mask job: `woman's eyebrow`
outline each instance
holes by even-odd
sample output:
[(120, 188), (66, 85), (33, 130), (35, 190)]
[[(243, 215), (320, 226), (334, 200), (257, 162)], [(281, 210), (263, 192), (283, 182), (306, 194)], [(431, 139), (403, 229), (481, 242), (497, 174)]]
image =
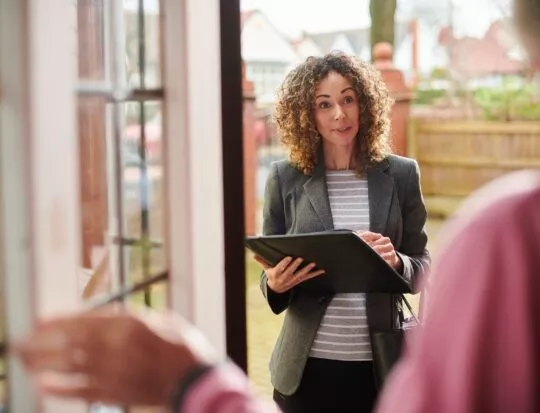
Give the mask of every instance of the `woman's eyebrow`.
[[(318, 98), (330, 98), (330, 95), (325, 94), (321, 94), (316, 96), (316, 100)], [(344, 89), (340, 92), (341, 94), (345, 93), (345, 92), (350, 90), (354, 91), (353, 87), (350, 86)]]

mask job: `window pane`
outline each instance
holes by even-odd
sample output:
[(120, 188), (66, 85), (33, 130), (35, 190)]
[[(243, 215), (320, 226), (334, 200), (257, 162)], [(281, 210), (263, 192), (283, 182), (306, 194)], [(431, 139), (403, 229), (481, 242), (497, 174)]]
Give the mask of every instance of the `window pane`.
[[(125, 104), (127, 122), (126, 123), (123, 145), (124, 167), (124, 210), (128, 220), (126, 231), (127, 236), (141, 238), (143, 234), (153, 239), (163, 240), (163, 176), (162, 153), (162, 125), (161, 104), (157, 102), (151, 102), (143, 103), (136, 102)], [(141, 127), (141, 117), (145, 119), (144, 128)]]
[(161, 55), (160, 42), (161, 32), (159, 0), (124, 0), (124, 20), (125, 24), (127, 73), (128, 84), (132, 87), (137, 88), (158, 88), (161, 84)]
[[(80, 97), (79, 128), (81, 166), (81, 194), (83, 241), (82, 285), (89, 283), (87, 288), (81, 287), (87, 297), (117, 292), (121, 286), (126, 287), (139, 283), (165, 270), (163, 187), (161, 102), (131, 102), (123, 104), (110, 104), (100, 98)], [(146, 303), (150, 304), (150, 297), (147, 293)], [(116, 149), (121, 152), (117, 158)]]
[[(124, 44), (125, 61), (124, 66), (118, 69), (125, 72), (127, 85), (132, 88), (159, 88), (161, 84), (161, 51), (160, 47), (161, 35), (160, 13), (159, 0), (123, 0), (123, 12), (116, 18), (112, 12), (111, 4), (102, 0), (79, 0), (77, 4), (78, 22), (78, 48), (79, 76), (82, 81), (98, 81), (111, 80), (109, 74), (110, 64), (115, 60), (113, 54), (113, 44)], [(124, 33), (124, 38), (117, 41), (112, 37), (115, 33)]]
[[(114, 45), (122, 45), (126, 65), (117, 69), (125, 71), (128, 88), (158, 88), (161, 83), (160, 44), (160, 19), (159, 0), (123, 0), (117, 11), (113, 3), (102, 0), (81, 0), (77, 3), (79, 56), (79, 77), (85, 84), (85, 95), (79, 98), (79, 130), (81, 177), (82, 237), (81, 290), (85, 297), (107, 296), (118, 292), (121, 287), (129, 287), (164, 271), (165, 265), (163, 238), (163, 169), (161, 161), (161, 104), (157, 102), (141, 102), (111, 103), (111, 92), (106, 99), (98, 97), (100, 90), (91, 82), (108, 80), (112, 91), (121, 92), (125, 85), (122, 80), (108, 75), (111, 63), (116, 62)], [(142, 294), (144, 303), (150, 304), (152, 296), (149, 291)], [(161, 303), (165, 302), (162, 294), (156, 300)]]
[(109, 128), (107, 122), (106, 101), (99, 97), (86, 97), (79, 99), (78, 116), (80, 163), (80, 184), (83, 243), (82, 259), (84, 267), (90, 268), (95, 260), (95, 248), (104, 248), (109, 216), (108, 204), (109, 198), (107, 182), (107, 135)]

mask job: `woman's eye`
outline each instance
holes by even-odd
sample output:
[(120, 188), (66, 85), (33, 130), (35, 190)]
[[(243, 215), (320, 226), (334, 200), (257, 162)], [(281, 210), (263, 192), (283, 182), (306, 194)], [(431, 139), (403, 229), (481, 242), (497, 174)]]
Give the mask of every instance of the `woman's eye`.
[(354, 102), (354, 98), (352, 96), (348, 96), (344, 98), (344, 103), (349, 104)]
[(330, 104), (327, 102), (321, 102), (318, 107), (321, 109), (326, 109), (330, 107)]

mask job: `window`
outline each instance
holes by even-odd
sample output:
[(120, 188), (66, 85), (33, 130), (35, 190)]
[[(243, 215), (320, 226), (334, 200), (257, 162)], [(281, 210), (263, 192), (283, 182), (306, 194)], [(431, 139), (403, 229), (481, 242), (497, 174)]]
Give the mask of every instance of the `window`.
[[(7, 0), (0, 2), (0, 90), (7, 92), (0, 96), (0, 278), (4, 277), (3, 290), (17, 292), (4, 297), (6, 335), (13, 340), (29, 332), (37, 317), (79, 309), (84, 295), (87, 306), (98, 306), (111, 301), (130, 301), (154, 307), (169, 306), (197, 325), (215, 345), (219, 353), (225, 356), (227, 337), (234, 344), (244, 338), (245, 326), (232, 324), (232, 337), (225, 336), (225, 320), (239, 320), (231, 309), (242, 297), (243, 291), (228, 283), (236, 295), (228, 302), (226, 315), (224, 268), (238, 278), (243, 276), (238, 259), (225, 261), (223, 217), (241, 214), (237, 199), (230, 196), (240, 179), (223, 178), (223, 170), (241, 177), (237, 155), (241, 149), (241, 109), (239, 37), (223, 40), (224, 48), (237, 41), (237, 54), (221, 57), (228, 64), (220, 71), (220, 33), (230, 33), (225, 24), (220, 32), (220, 11), (228, 10), (230, 21), (239, 16), (237, 5), (220, 8), (218, 3), (207, 4), (198, 0), (79, 0), (75, 2), (38, 2)], [(10, 412), (88, 412), (84, 405), (38, 397), (29, 378), (15, 359), (7, 356), (8, 398)], [(233, 224), (227, 233), (229, 255), (243, 253), (242, 238)], [(222, 137), (239, 150), (222, 153)], [(232, 73), (234, 82), (220, 82), (225, 73)], [(221, 85), (226, 103), (222, 114)], [(227, 201), (223, 196), (224, 180), (227, 184)]]
[(96, 300), (96, 306), (114, 300), (127, 300), (149, 306), (165, 307), (166, 299), (166, 267), (164, 237), (165, 218), (162, 152), (163, 148), (163, 89), (161, 85), (161, 25), (159, 0), (125, 0), (121, 2), (110, 2), (103, 0), (78, 0), (78, 122), (81, 172), (80, 179), (82, 214), (82, 261), (81, 288), (85, 298)]

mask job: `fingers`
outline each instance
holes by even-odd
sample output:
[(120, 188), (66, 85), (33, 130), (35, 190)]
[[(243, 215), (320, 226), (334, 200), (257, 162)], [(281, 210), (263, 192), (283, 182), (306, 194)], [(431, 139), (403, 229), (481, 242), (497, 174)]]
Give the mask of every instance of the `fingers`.
[(287, 291), (301, 282), (313, 277), (324, 274), (324, 270), (313, 271), (316, 266), (316, 263), (310, 263), (301, 269), (299, 271), (299, 268), (305, 260), (302, 258), (298, 258), (286, 257), (273, 268), (268, 269), (267, 273), (268, 279), (268, 286), (274, 291), (280, 293)]
[[(388, 264), (394, 268), (398, 267), (400, 262), (399, 258), (398, 258), (394, 247), (390, 239), (379, 234), (370, 233), (366, 238), (369, 239), (373, 239), (373, 241), (368, 242), (375, 252), (381, 256)], [(375, 237), (374, 235), (379, 235), (379, 237)]]
[(111, 330), (118, 333), (118, 329), (106, 330), (102, 328), (104, 317), (111, 317), (104, 312), (89, 312), (67, 317), (59, 317), (38, 323), (33, 333), (25, 339), (11, 344), (11, 350), (18, 355), (29, 370), (36, 373), (48, 371), (62, 373), (82, 373), (91, 370), (99, 365), (94, 355), (101, 354), (103, 349), (103, 340), (107, 340)]
[(393, 245), (387, 236), (375, 241), (372, 245), (371, 245), (374, 251), (380, 255), (389, 265), (395, 269), (400, 269), (401, 261), (397, 254)]
[(300, 278), (304, 277), (312, 271), (316, 266), (316, 264), (312, 262), (308, 264), (294, 275), (296, 278)]
[(371, 246), (384, 245), (388, 244), (392, 245), (391, 241), (389, 237), (380, 236), (379, 238), (371, 242)]
[(265, 271), (272, 269), (273, 269), (278, 273), (275, 275), (279, 275), (287, 270), (293, 259), (292, 257), (286, 257), (284, 258), (274, 267), (269, 263), (261, 257), (257, 255), (254, 255), (254, 259), (262, 266)]
[(42, 393), (51, 396), (70, 399), (79, 399), (91, 403), (95, 402), (108, 403), (118, 403), (122, 395), (118, 394), (110, 394), (115, 391), (110, 385), (94, 378), (90, 378), (86, 376), (62, 375), (47, 373), (43, 373), (38, 378), (37, 382), (38, 390)]
[(275, 267), (276, 272), (277, 270), (278, 275), (280, 275), (285, 272), (293, 260), (293, 258), (291, 257), (286, 257), (280, 261)]
[[(275, 267), (273, 267), (276, 277), (286, 274), (291, 274), (295, 272), (304, 260), (302, 258), (298, 258), (294, 259), (291, 256), (283, 258)], [(271, 265), (259, 256), (254, 256), (255, 260), (261, 264), (266, 271), (272, 269)]]
[(58, 350), (51, 350), (45, 351), (24, 349), (18, 353), (26, 367), (33, 372), (51, 371), (61, 373), (79, 373), (87, 370), (89, 358), (86, 351), (82, 349), (71, 349), (66, 351)]
[(296, 258), (295, 260), (291, 262), (289, 266), (287, 267), (285, 272), (291, 275), (294, 275), (297, 270), (304, 260), (301, 258)]
[(362, 232), (357, 232), (356, 234), (363, 240), (367, 243), (370, 244), (382, 238), (382, 234), (376, 233), (369, 231), (364, 231)]
[(384, 252), (380, 252), (379, 255), (384, 259), (386, 259), (393, 258), (393, 257), (395, 254), (396, 253), (392, 250)]
[(27, 340), (16, 344), (11, 349), (19, 356), (27, 368), (33, 372), (50, 371), (62, 373), (68, 373), (83, 372), (88, 369), (90, 362), (88, 347), (86, 343), (77, 344), (69, 339), (63, 334), (52, 334), (48, 332), (42, 334), (35, 334)]
[(60, 396), (63, 397), (74, 398), (81, 397), (82, 394), (87, 394), (90, 386), (90, 380), (84, 376), (64, 375), (49, 372), (45, 372), (38, 375), (36, 381), (37, 386), (40, 391), (47, 394)]
[(317, 270), (309, 272), (300, 276), (295, 276), (294, 281), (293, 279), (293, 284), (291, 288), (299, 284), (308, 280), (325, 274), (325, 270), (319, 269), (321, 270)]
[(391, 243), (387, 243), (389, 244), (377, 245), (372, 246), (373, 250), (379, 254), (380, 255), (381, 255), (393, 252), (394, 250), (393, 246)]
[(326, 272), (322, 269), (315, 270), (317, 264), (313, 262), (308, 264), (304, 268), (294, 273), (290, 275), (292, 275), (289, 279), (290, 284), (290, 288), (291, 288), (307, 280), (323, 274)]
[[(194, 365), (205, 358), (197, 355), (202, 342), (195, 342), (196, 337), (183, 330), (184, 319), (180, 319), (177, 323), (167, 322), (165, 318), (155, 320), (149, 312), (143, 319), (131, 314), (94, 314), (90, 313), (72, 315), (70, 319), (56, 319), (41, 323), (29, 337), (11, 348), (20, 357), (44, 393), (65, 398), (81, 398), (87, 401), (109, 401), (114, 404), (166, 405), (163, 400), (166, 389)], [(148, 354), (160, 354), (161, 359), (149, 359)]]

